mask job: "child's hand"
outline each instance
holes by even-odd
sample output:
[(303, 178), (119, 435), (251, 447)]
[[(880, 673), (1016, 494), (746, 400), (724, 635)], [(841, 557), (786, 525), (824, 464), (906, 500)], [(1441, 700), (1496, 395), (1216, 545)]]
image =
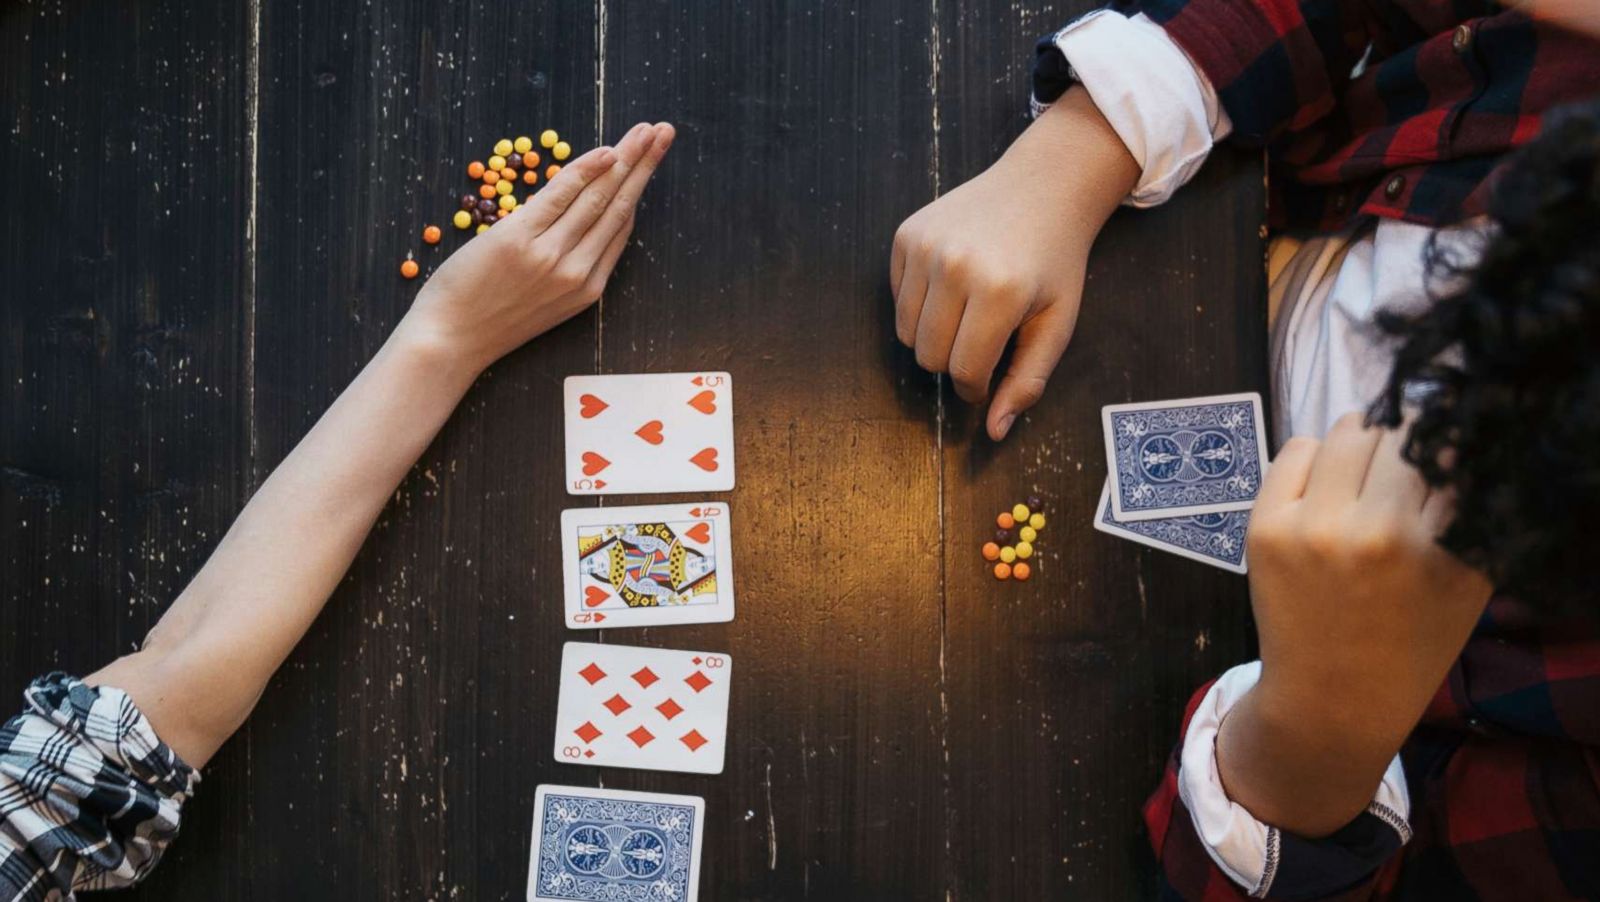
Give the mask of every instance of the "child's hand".
[(1359, 414), (1343, 417), (1323, 440), (1291, 439), (1273, 463), (1252, 512), (1248, 537), (1249, 579), (1262, 663), (1262, 680), (1225, 718), (1218, 744), (1219, 769), (1230, 796), (1262, 820), (1297, 833), (1316, 835), (1337, 829), (1366, 806), (1384, 770), (1421, 715), (1466, 642), (1493, 589), (1489, 581), (1436, 543), (1452, 514), (1449, 497), (1431, 493), (1419, 473), (1399, 456), (1406, 432), (1363, 427)]
[(613, 148), (597, 148), (571, 162), (526, 205), (458, 249), (425, 284), (400, 328), (438, 347), (463, 364), (479, 369), (586, 308), (598, 298), (630, 236), (639, 197), (675, 137), (671, 124), (638, 124)]
[(1018, 336), (1015, 354), (996, 391), (987, 418), (988, 432), (996, 441), (1006, 436), (1015, 417), (1038, 401), (1070, 338), (1078, 313), (1089, 250), (1103, 223), (1138, 179), (1137, 165), (1083, 89), (1073, 89), (1032, 125), (990, 169), (909, 217), (894, 235), (890, 279), (896, 302), (896, 331), (901, 342), (915, 349), (918, 364), (933, 372), (949, 372), (958, 396), (973, 404), (987, 399), (995, 369), (1013, 332)]

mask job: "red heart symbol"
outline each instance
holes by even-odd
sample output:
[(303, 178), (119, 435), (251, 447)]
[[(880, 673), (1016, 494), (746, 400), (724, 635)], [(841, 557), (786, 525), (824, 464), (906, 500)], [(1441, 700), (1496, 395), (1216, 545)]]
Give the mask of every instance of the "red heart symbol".
[(602, 622), (606, 619), (604, 614), (599, 612), (595, 612), (593, 619), (595, 623)]
[(608, 408), (608, 404), (596, 396), (587, 393), (580, 396), (580, 415), (585, 419), (592, 418)]
[(713, 447), (709, 447), (702, 450), (690, 458), (690, 462), (698, 466), (708, 472), (715, 472), (718, 468), (717, 455), (717, 449)]
[(709, 524), (701, 521), (685, 531), (685, 536), (695, 541), (703, 544), (709, 542), (710, 534)]
[(716, 409), (715, 402), (715, 393), (710, 390), (705, 390), (698, 393), (689, 400), (688, 404), (704, 414), (710, 415), (714, 413)]
[(588, 607), (595, 607), (603, 603), (610, 598), (610, 593), (595, 586), (587, 586), (585, 592), (585, 605)]
[(584, 476), (593, 476), (608, 467), (611, 462), (602, 456), (592, 451), (585, 451), (582, 456)]
[(642, 439), (653, 445), (660, 445), (663, 440), (662, 430), (663, 426), (662, 422), (658, 420), (650, 420), (637, 430), (635, 434)]

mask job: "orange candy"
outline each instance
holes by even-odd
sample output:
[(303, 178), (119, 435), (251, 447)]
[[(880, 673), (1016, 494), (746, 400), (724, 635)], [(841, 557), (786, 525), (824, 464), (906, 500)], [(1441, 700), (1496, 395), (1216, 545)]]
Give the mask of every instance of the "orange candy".
[(998, 525), (1001, 529), (1012, 529), (1015, 525), (1015, 519), (1008, 510), (1007, 512), (1002, 512), (997, 516), (996, 521)]
[(495, 186), (487, 183), (480, 186), (479, 193), (481, 197), (488, 199), (492, 199), (496, 197), (497, 193)]
[(1030, 577), (1031, 573), (1030, 567), (1026, 563), (1018, 562), (1012, 568), (1012, 576), (1019, 581), (1025, 581)]
[(482, 179), (485, 184), (491, 186), (495, 184), (500, 180), (501, 176), (499, 172), (492, 170), (488, 170), (482, 173)]
[(484, 175), (485, 167), (483, 163), (479, 161), (472, 161), (467, 168), (467, 172), (470, 178), (475, 179), (479, 179)]
[(540, 161), (540, 157), (536, 152), (528, 151), (522, 155), (522, 162), (524, 166), (530, 168), (537, 167)]
[(442, 234), (440, 228), (434, 225), (428, 225), (423, 231), (422, 235), (424, 242), (431, 245), (436, 244), (441, 240)]
[(524, 170), (522, 177), (523, 182), (528, 185), (536, 184), (538, 180), (538, 172), (534, 169), (531, 168)]
[(556, 164), (552, 164), (546, 169), (546, 180), (554, 179), (561, 170), (561, 166)]
[(1009, 565), (1003, 562), (999, 562), (994, 565), (993, 571), (994, 577), (998, 580), (1005, 580), (1011, 577), (1014, 569)]
[(420, 268), (417, 262), (413, 259), (407, 259), (401, 265), (400, 271), (403, 277), (407, 279), (413, 279), (419, 274)]
[(985, 560), (994, 561), (998, 559), (1000, 555), (1000, 550), (998, 545), (994, 542), (989, 542), (982, 545), (981, 553)]
[(506, 180), (515, 181), (517, 177), (517, 171), (509, 167), (507, 167), (500, 170), (500, 174), (501, 178)]

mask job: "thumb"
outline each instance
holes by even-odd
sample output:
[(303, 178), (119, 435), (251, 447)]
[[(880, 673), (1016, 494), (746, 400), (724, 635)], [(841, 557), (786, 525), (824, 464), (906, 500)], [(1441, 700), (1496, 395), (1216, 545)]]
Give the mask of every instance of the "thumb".
[(1018, 329), (1015, 349), (1009, 366), (995, 392), (987, 417), (987, 431), (993, 440), (1000, 441), (1008, 434), (1017, 416), (1038, 402), (1070, 339), (1073, 329), (1072, 317), (1064, 315), (1065, 304), (1052, 305), (1039, 315), (1024, 322)]

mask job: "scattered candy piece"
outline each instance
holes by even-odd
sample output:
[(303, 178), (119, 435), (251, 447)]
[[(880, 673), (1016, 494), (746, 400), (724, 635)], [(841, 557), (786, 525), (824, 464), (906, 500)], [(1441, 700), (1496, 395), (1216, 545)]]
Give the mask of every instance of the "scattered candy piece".
[(491, 199), (495, 197), (497, 193), (495, 185), (487, 184), (480, 185), (479, 192), (480, 197)]
[(494, 185), (500, 181), (501, 176), (498, 170), (487, 170), (482, 175), (482, 180), (485, 185)]
[(542, 147), (549, 148), (553, 147), (559, 139), (558, 133), (554, 130), (547, 129), (541, 133), (539, 142)]
[(995, 542), (989, 542), (982, 545), (981, 553), (985, 560), (992, 561), (997, 560), (1000, 555), (1000, 548)]
[(552, 164), (546, 169), (545, 175), (547, 180), (553, 179), (558, 175), (562, 168), (560, 165)]
[(480, 234), (488, 230), (489, 225), (485, 223), (479, 223), (475, 231), (475, 234)]
[[(503, 157), (513, 152), (514, 145), (510, 139), (502, 138), (494, 145), (493, 149), (496, 156)], [(495, 169), (500, 167), (491, 167)]]
[(999, 555), (1001, 560), (1008, 564), (1017, 559), (1017, 552), (1015, 548), (1011, 546), (1000, 547)]
[(506, 167), (506, 163), (505, 156), (497, 153), (489, 158), (487, 165), (489, 171), (498, 172)]
[(461, 209), (469, 211), (476, 206), (478, 199), (474, 194), (463, 194), (460, 199), (460, 205)]
[(458, 210), (454, 215), (452, 221), (454, 226), (458, 229), (464, 230), (470, 227), (473, 223), (473, 214), (466, 210)]
[(1039, 511), (1042, 507), (1042, 499), (1037, 495), (1029, 495), (1026, 500), (1026, 503), (1029, 508), (1034, 511)]
[(993, 570), (994, 575), (997, 580), (1006, 580), (1012, 576), (1012, 567), (1005, 562), (995, 563)]
[(1013, 507), (1011, 512), (1015, 521), (1020, 522), (1025, 522), (1029, 519), (1030, 511), (1027, 505), (1019, 503)]
[(570, 145), (564, 141), (559, 141), (551, 149), (552, 156), (558, 161), (567, 159), (570, 155), (571, 151)]
[(1033, 513), (1028, 520), (1028, 525), (1036, 530), (1042, 529), (1045, 525), (1046, 519), (1042, 513)]
[(523, 166), (530, 168), (536, 167), (540, 162), (540, 158), (538, 153), (531, 150), (522, 154), (521, 159)]
[(1030, 543), (1036, 540), (1037, 536), (1037, 531), (1030, 526), (1022, 526), (1019, 531), (1019, 537), (1024, 542)]
[(509, 211), (514, 209), (517, 205), (517, 201), (514, 195), (508, 193), (499, 197), (499, 208), (504, 211)]
[(468, 164), (467, 171), (469, 177), (475, 180), (481, 178), (485, 171), (485, 164), (479, 161), (474, 161)]
[(1002, 512), (997, 516), (996, 521), (1000, 528), (1008, 530), (1015, 526), (1015, 520), (1011, 513), (1007, 512)]
[(513, 148), (514, 152), (520, 155), (529, 152), (533, 145), (532, 139), (525, 136), (518, 136), (513, 143)]
[(535, 169), (530, 168), (523, 170), (522, 181), (528, 185), (533, 185), (537, 183), (538, 179), (538, 174)]
[(1019, 581), (1025, 581), (1031, 576), (1031, 569), (1026, 563), (1018, 562), (1012, 567), (1012, 576)]
[(1018, 559), (1025, 559), (1031, 557), (1033, 550), (1032, 544), (1026, 541), (1020, 541), (1015, 547), (1015, 554)]
[(494, 190), (501, 195), (509, 195), (515, 188), (515, 183), (510, 180), (506, 180), (502, 179), (494, 185)]
[(1002, 544), (1009, 544), (1012, 540), (1013, 536), (1011, 530), (1005, 529), (997, 529), (995, 535), (995, 541)]
[(416, 261), (408, 257), (401, 265), (400, 270), (403, 277), (409, 280), (414, 278), (419, 274), (420, 268)]

